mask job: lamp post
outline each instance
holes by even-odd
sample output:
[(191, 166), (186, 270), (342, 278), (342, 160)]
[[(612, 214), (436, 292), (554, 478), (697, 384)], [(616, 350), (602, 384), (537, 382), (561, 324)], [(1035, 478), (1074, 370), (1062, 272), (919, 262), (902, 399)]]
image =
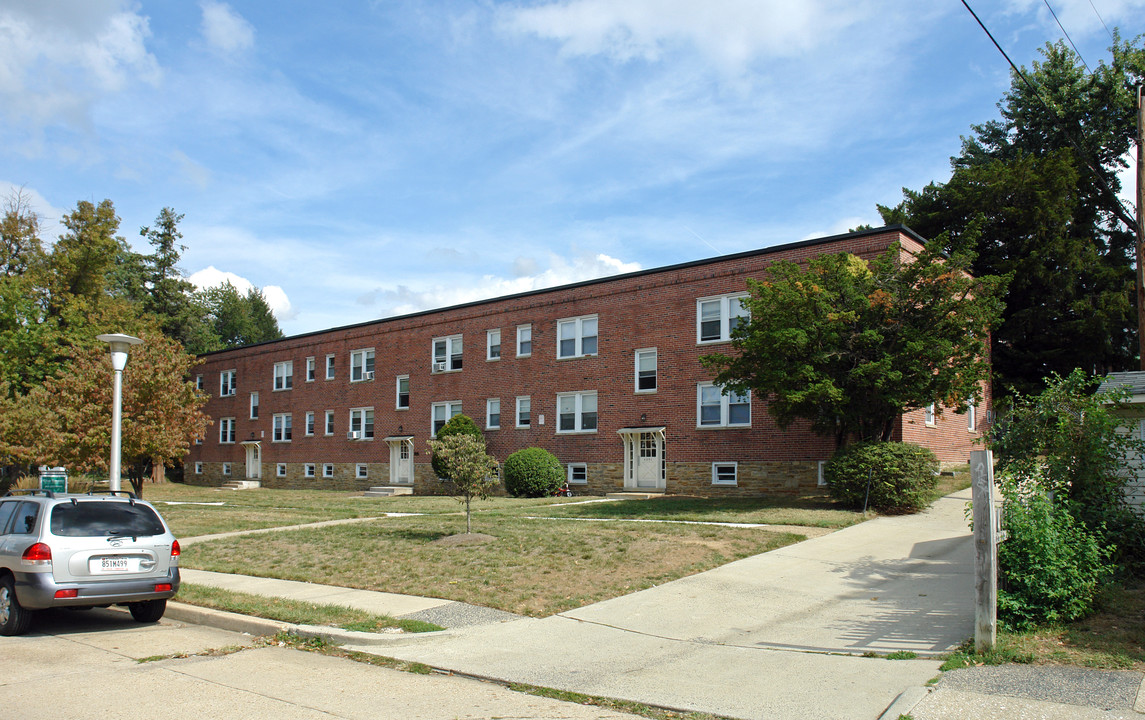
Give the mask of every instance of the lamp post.
[(122, 373), (127, 365), (129, 347), (144, 342), (139, 338), (122, 334), (101, 334), (96, 339), (106, 342), (110, 345), (114, 381), (111, 450), (109, 473), (109, 490), (120, 491), (121, 463), (121, 425), (122, 403)]

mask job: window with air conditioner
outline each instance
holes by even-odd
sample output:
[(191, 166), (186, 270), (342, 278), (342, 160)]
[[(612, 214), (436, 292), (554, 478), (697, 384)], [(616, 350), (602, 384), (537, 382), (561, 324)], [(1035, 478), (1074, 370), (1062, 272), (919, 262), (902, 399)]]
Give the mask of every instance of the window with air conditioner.
[(433, 339), (433, 372), (445, 372), (462, 370), (463, 352), (462, 334), (447, 337)]
[(360, 382), (373, 379), (374, 372), (375, 356), (374, 349), (362, 349), (351, 352), (350, 357), (350, 382)]
[(374, 437), (374, 410), (371, 406), (367, 408), (355, 408), (350, 410), (349, 419), (349, 431), (353, 437), (350, 439), (372, 440)]
[(226, 397), (236, 395), (236, 382), (237, 370), (228, 370), (220, 372), (220, 397)]

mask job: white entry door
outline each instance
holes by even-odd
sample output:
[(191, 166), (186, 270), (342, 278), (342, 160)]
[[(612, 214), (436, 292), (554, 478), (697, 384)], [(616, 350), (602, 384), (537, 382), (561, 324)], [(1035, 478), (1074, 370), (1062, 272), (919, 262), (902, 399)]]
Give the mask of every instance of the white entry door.
[(258, 481), (261, 477), (261, 463), (260, 442), (243, 442), (246, 453), (246, 467), (245, 478)]
[(620, 431), (625, 445), (624, 486), (626, 490), (663, 490), (666, 486), (665, 437), (663, 428), (647, 430), (633, 428)]
[(413, 438), (402, 438), (389, 441), (390, 449), (390, 484), (407, 485), (413, 485)]

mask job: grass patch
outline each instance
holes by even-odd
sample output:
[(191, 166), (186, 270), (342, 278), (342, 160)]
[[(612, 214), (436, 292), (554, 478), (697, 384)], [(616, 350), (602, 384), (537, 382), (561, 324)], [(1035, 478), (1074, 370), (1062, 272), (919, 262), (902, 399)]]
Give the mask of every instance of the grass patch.
[(644, 500), (630, 500), (602, 503), (563, 505), (534, 510), (532, 514), (542, 514), (547, 517), (632, 519), (769, 524), (817, 527), (837, 529), (860, 522), (864, 519), (861, 513), (839, 509), (839, 505), (824, 495), (808, 495), (799, 497), (777, 496), (754, 498), (705, 498), (685, 496), (669, 496)]
[(953, 475), (938, 475), (937, 484), (935, 488), (927, 494), (926, 502), (928, 505), (940, 498), (950, 494), (970, 487), (971, 483), (971, 478), (968, 465), (955, 467)]
[(375, 522), (221, 539), (186, 547), (180, 564), (199, 569), (306, 581), (319, 577), (334, 585), (450, 599), (540, 617), (623, 595), (802, 540), (802, 535), (761, 530), (699, 525), (666, 525), (641, 523), (523, 522), (509, 513), (488, 513), (475, 520), (475, 531), (496, 537), (484, 545), (434, 542), (464, 532), (464, 516), (449, 515), (391, 518)]
[(215, 648), (209, 649), (196, 653), (174, 653), (163, 655), (154, 655), (135, 659), (136, 664), (140, 664), (171, 659), (181, 659), (189, 657), (219, 657), (233, 654), (248, 649), (248, 646), (238, 645), (231, 645), (220, 648)]
[(388, 629), (397, 629), (411, 633), (429, 632), (444, 629), (439, 626), (422, 621), (398, 619), (332, 604), (318, 604), (232, 591), (183, 582), (176, 598), (179, 602), (290, 623), (337, 627), (348, 630), (367, 632), (378, 632)]
[(574, 692), (520, 683), (509, 683), (508, 688), (514, 691), (536, 696), (627, 713), (655, 720), (732, 720), (731, 718), (698, 712), (685, 713), (653, 707), (641, 703)]

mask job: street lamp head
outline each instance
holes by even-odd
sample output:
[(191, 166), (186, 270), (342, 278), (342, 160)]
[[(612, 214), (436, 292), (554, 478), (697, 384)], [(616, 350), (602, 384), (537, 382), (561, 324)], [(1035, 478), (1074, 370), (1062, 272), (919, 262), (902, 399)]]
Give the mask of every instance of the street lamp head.
[(113, 369), (117, 371), (121, 371), (126, 367), (127, 361), (127, 357), (130, 346), (135, 345), (142, 344), (142, 339), (136, 337), (123, 334), (101, 334), (96, 338), (109, 344), (111, 353)]

